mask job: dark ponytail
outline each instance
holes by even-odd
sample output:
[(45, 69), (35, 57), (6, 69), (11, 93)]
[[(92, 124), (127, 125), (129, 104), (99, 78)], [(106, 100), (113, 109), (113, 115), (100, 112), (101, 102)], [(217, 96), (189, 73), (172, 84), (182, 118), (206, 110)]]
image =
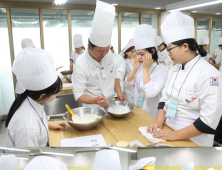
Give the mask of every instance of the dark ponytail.
[(201, 56), (201, 57), (205, 57), (207, 54), (207, 53), (204, 49), (199, 47), (198, 42), (197, 44), (196, 40), (191, 38), (192, 39), (186, 39), (177, 41), (172, 43), (172, 44), (176, 45), (181, 46), (185, 43), (186, 43), (188, 44), (190, 49), (195, 52), (198, 50), (198, 51)]
[[(146, 48), (145, 50), (152, 54), (152, 59), (156, 61), (158, 64), (158, 56), (157, 51), (155, 47), (149, 47), (151, 48)], [(153, 55), (152, 52), (153, 54), (152, 50), (153, 48), (155, 52), (154, 53)]]
[(29, 97), (33, 99), (38, 101), (39, 97), (43, 94), (45, 94), (44, 98), (41, 100), (45, 100), (51, 96), (58, 93), (62, 90), (62, 82), (60, 78), (58, 76), (58, 78), (54, 84), (53, 84), (49, 87), (45, 89), (38, 91), (33, 91), (27, 90), (23, 93), (18, 96), (13, 103), (9, 111), (7, 119), (5, 125), (6, 129), (8, 126), (10, 121), (14, 114), (21, 105), (26, 98)]

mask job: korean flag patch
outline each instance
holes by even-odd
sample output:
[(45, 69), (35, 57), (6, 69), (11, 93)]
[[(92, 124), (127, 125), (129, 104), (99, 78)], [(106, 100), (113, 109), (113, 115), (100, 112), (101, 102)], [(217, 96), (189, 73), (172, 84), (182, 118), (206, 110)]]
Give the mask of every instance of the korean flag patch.
[(218, 77), (211, 77), (210, 80), (210, 86), (219, 86), (219, 84)]

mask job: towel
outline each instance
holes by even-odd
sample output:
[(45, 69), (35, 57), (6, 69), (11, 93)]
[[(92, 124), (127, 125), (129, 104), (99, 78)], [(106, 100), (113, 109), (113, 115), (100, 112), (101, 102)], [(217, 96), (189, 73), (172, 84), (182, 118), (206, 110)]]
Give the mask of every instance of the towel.
[[(157, 143), (163, 141), (167, 141), (159, 138), (155, 138), (154, 139), (153, 134), (147, 133), (147, 127), (145, 126), (146, 127), (141, 127), (139, 128), (139, 132), (143, 134), (142, 135), (146, 137), (147, 139), (153, 143)], [(158, 128), (157, 131), (159, 130)]]

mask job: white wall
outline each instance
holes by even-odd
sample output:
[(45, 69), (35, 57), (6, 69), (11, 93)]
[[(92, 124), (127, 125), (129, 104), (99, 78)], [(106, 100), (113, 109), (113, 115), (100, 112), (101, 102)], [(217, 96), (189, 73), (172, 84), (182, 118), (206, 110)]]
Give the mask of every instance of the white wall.
[[(140, 149), (137, 154), (137, 160), (138, 160), (145, 157), (155, 157), (157, 158), (155, 166), (183, 166), (186, 160), (187, 161), (193, 161), (195, 166), (222, 166), (222, 149), (221, 147), (221, 151), (219, 151), (212, 147), (208, 147), (210, 148), (166, 148), (146, 149)], [(131, 164), (135, 163), (135, 161), (131, 161)]]

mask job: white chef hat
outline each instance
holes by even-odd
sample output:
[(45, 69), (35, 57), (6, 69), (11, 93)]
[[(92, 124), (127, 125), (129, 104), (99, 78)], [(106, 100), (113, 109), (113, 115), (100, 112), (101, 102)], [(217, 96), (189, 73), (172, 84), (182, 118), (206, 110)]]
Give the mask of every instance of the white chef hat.
[(93, 167), (93, 169), (91, 170), (121, 170), (121, 168), (119, 154), (117, 151), (111, 150), (101, 150), (103, 151), (98, 151), (96, 154), (95, 161)]
[(23, 49), (16, 57), (13, 64), (13, 68), (12, 69), (17, 78), (18, 82), (22, 84), (19, 85), (23, 85), (24, 89), (35, 91), (37, 91), (45, 89), (52, 85), (56, 81), (58, 77), (52, 56), (44, 50), (41, 49), (28, 47), (28, 48)]
[(1, 155), (0, 160), (0, 169), (3, 170), (17, 170), (18, 166), (18, 161), (15, 155), (10, 154), (8, 155)]
[(222, 45), (222, 37), (221, 37), (219, 38), (218, 39), (218, 45)]
[(126, 51), (131, 47), (134, 46), (134, 41), (135, 40), (131, 39), (129, 41), (119, 54), (121, 56), (123, 56)]
[(194, 166), (194, 162), (185, 162), (184, 166), (183, 166), (182, 170), (193, 170)]
[(29, 38), (24, 38), (26, 39), (22, 39), (21, 44), (22, 49), (29, 47), (31, 47), (35, 48), (33, 41)]
[(174, 10), (168, 15), (166, 19), (161, 26), (161, 29), (162, 35), (167, 45), (168, 44), (177, 41), (186, 39), (191, 38), (195, 39), (194, 38), (194, 22), (193, 18), (189, 16), (184, 14), (177, 10)]
[(79, 48), (83, 46), (82, 39), (82, 35), (78, 34), (75, 34), (73, 38), (74, 48)]
[(163, 42), (164, 41), (160, 38), (162, 37), (156, 36), (155, 38), (155, 42), (156, 46), (160, 46)]
[(24, 170), (67, 170), (67, 168), (66, 164), (57, 159), (51, 157), (45, 156), (39, 156), (37, 157), (36, 157), (30, 161), (27, 165)]
[(115, 16), (115, 8), (114, 6), (101, 1), (97, 0), (95, 13), (94, 16), (92, 24), (92, 26), (89, 37), (90, 42), (95, 45), (101, 47), (106, 47), (110, 45), (111, 43), (111, 39), (113, 27)]
[(155, 164), (156, 158), (154, 157), (145, 157), (147, 158), (143, 158), (139, 160), (138, 160), (134, 166), (134, 170), (147, 169), (155, 169)]
[(155, 47), (154, 34), (153, 30), (152, 29), (149, 25), (146, 24), (142, 24), (137, 26), (135, 32), (134, 30), (133, 37), (134, 41), (136, 50), (148, 48), (153, 47)]
[(209, 45), (209, 37), (205, 36), (203, 37), (201, 37), (199, 45)]

